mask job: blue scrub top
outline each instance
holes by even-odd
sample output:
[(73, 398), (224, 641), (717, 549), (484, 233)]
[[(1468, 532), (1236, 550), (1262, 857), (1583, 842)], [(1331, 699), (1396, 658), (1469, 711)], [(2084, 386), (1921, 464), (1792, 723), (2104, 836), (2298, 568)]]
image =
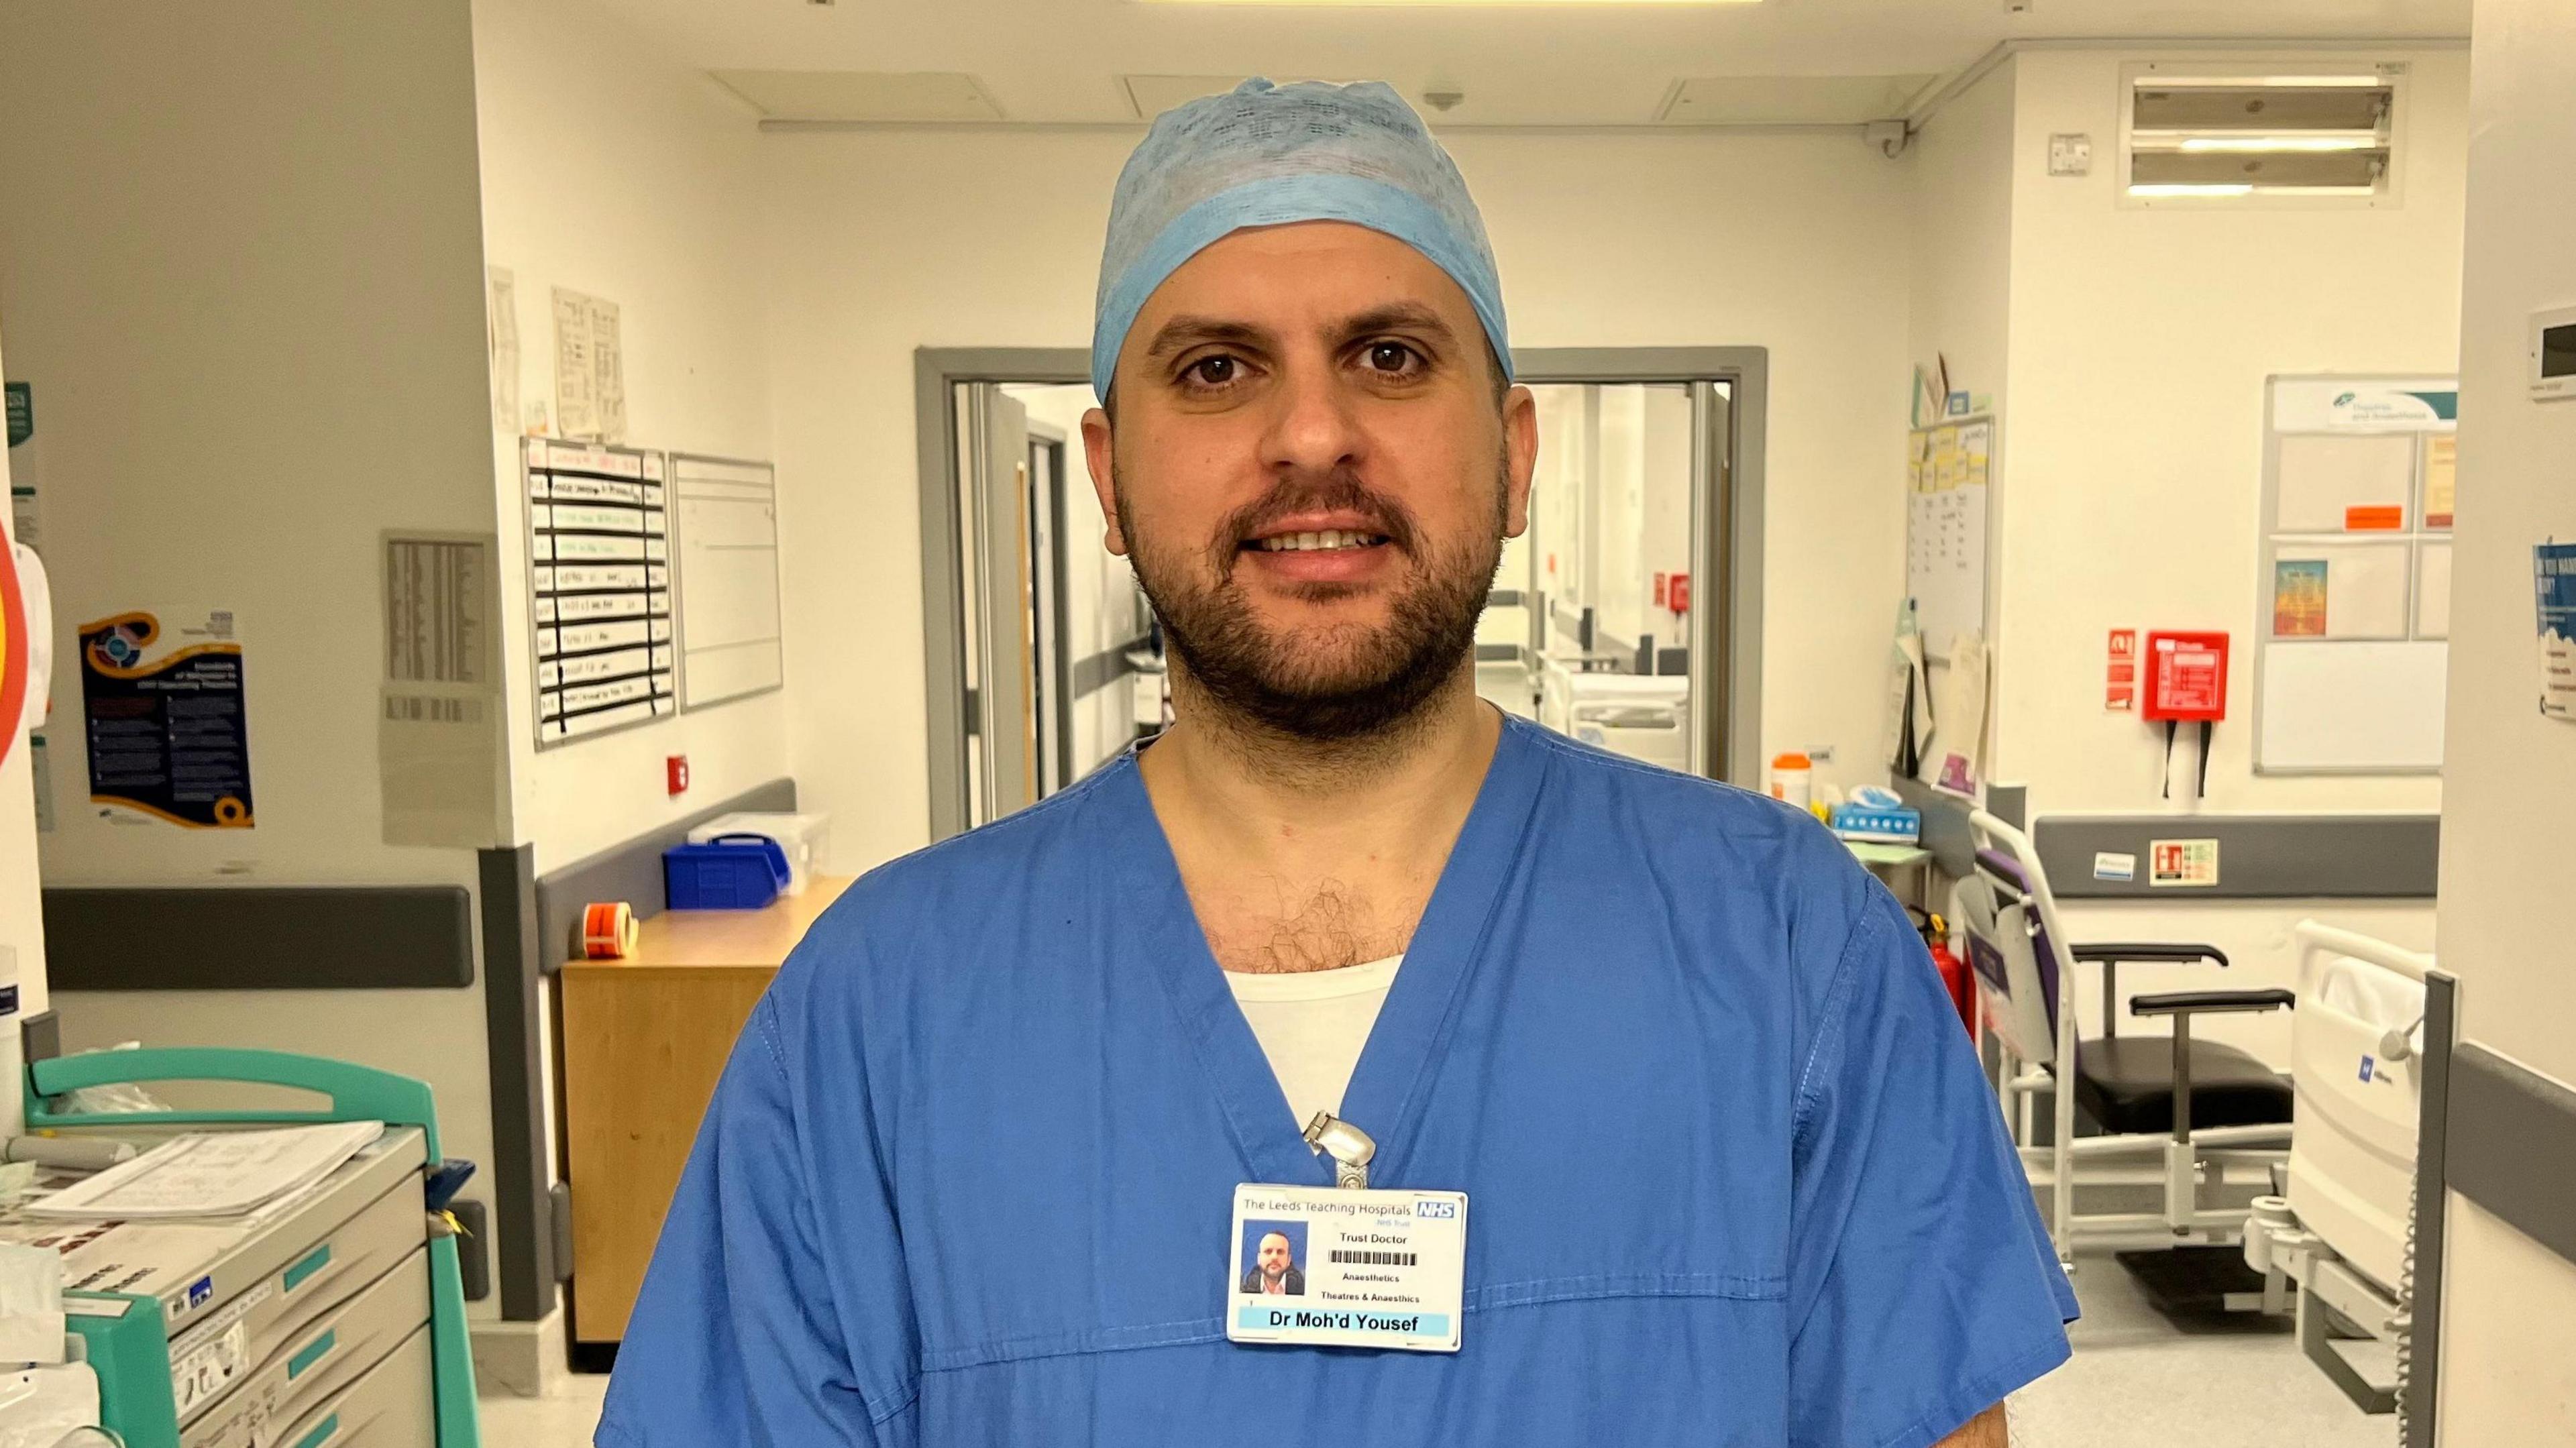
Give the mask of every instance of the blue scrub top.
[(1207, 1445), (1243, 1443), (1928, 1446), (2064, 1358), (2075, 1306), (1966, 1035), (1901, 908), (1812, 817), (1749, 793), (1633, 763), (1512, 720), (1348, 1087), (1342, 1115), (1376, 1137), (1373, 1185), (1464, 1190), (1471, 1201), (1462, 1348), (1456, 1355), (1229, 1344), (1222, 1319), (1236, 1266), (1229, 1211), (1239, 1182), (1330, 1184), (1208, 949), (1131, 755), (1032, 809), (873, 871), (824, 914), (754, 1010), (705, 1119), (623, 1341), (597, 1440), (604, 1448), (863, 1445)]

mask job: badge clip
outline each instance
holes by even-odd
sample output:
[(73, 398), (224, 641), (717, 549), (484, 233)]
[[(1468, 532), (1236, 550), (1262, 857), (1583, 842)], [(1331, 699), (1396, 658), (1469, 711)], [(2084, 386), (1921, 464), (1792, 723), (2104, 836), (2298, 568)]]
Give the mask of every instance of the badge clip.
[(1368, 1187), (1368, 1168), (1376, 1150), (1374, 1140), (1363, 1130), (1326, 1112), (1318, 1112), (1302, 1135), (1316, 1153), (1330, 1156), (1336, 1164), (1335, 1183), (1338, 1188), (1364, 1190)]

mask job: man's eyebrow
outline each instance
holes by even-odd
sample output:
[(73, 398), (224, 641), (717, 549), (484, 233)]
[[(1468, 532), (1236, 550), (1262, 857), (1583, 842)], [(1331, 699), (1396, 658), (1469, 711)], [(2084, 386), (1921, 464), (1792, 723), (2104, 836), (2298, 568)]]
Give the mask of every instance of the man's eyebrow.
[(1346, 341), (1354, 341), (1383, 332), (1408, 331), (1424, 334), (1437, 341), (1453, 346), (1458, 344), (1458, 335), (1436, 311), (1420, 303), (1400, 302), (1371, 309), (1348, 318), (1342, 325), (1341, 332)]
[(1210, 316), (1183, 314), (1169, 319), (1156, 333), (1143, 355), (1148, 363), (1158, 363), (1191, 347), (1213, 342), (1227, 342), (1250, 346), (1266, 342), (1270, 335), (1262, 329), (1248, 324)]

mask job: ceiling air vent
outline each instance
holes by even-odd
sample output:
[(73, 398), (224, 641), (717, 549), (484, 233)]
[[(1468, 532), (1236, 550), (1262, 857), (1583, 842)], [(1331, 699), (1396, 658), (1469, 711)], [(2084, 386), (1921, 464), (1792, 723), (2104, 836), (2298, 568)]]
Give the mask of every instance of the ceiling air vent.
[(2404, 65), (2270, 66), (2235, 69), (2183, 62), (2136, 64), (2124, 69), (2123, 168), (2125, 202), (2143, 206), (2303, 203), (2382, 205), (2394, 202)]

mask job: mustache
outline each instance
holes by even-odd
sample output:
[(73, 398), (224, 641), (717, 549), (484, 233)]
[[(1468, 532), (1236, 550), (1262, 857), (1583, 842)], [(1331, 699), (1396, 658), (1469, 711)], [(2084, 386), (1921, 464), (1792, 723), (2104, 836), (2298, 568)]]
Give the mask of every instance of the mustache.
[(1392, 546), (1413, 555), (1420, 528), (1412, 512), (1397, 500), (1379, 494), (1346, 469), (1326, 474), (1288, 477), (1261, 497), (1229, 513), (1217, 529), (1215, 547), (1221, 572), (1229, 572), (1233, 555), (1243, 544), (1282, 519), (1309, 512), (1349, 512), (1367, 520), (1367, 530), (1385, 536)]

